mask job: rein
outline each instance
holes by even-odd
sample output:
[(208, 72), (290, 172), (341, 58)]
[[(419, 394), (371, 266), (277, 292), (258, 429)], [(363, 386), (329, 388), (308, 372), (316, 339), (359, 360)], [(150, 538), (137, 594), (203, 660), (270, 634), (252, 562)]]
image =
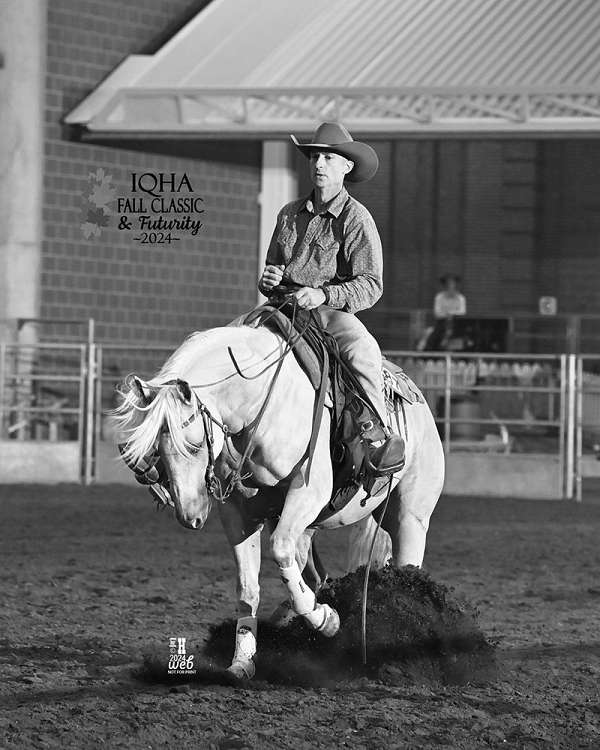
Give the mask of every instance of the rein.
[[(214, 424), (223, 432), (225, 445), (230, 455), (233, 456), (230, 431), (227, 425), (216, 419), (194, 390), (195, 386), (191, 385), (190, 388), (195, 398), (196, 411), (182, 423), (181, 427), (185, 428), (194, 422), (200, 414), (202, 420), (207, 443), (208, 461), (205, 477), (205, 481), (208, 493), (221, 503), (225, 503), (238, 484), (251, 476), (251, 472), (243, 474), (243, 468), (250, 455), (256, 434), (269, 403), (285, 359), (305, 332), (303, 331), (293, 335), (297, 306), (294, 300), (292, 316), (292, 331), (285, 341), (284, 349), (277, 359), (255, 375), (247, 376), (241, 370), (230, 347), (228, 347), (228, 352), (237, 374), (247, 380), (256, 379), (273, 367), (275, 367), (265, 398), (253, 422), (248, 442), (234, 469), (230, 474), (225, 487), (215, 473), (216, 461), (214, 453)], [(160, 457), (157, 449), (145, 469), (131, 466), (140, 482), (150, 484), (159, 480), (159, 474), (155, 467)], [(172, 381), (163, 384), (163, 387), (176, 385), (178, 381)], [(284, 301), (281, 306), (289, 302)]]
[[(226, 425), (219, 423), (195, 393), (196, 399), (202, 414), (207, 439), (209, 458), (206, 474), (206, 484), (208, 492), (223, 504), (234, 490), (236, 485), (251, 476), (251, 471), (243, 475), (242, 470), (252, 450), (256, 434), (269, 403), (285, 359), (293, 349), (299, 339), (304, 335), (305, 331), (299, 332), (297, 336), (293, 334), (297, 308), (297, 304), (294, 299), (292, 314), (292, 325), (290, 333), (285, 342), (284, 350), (276, 360), (268, 365), (260, 372), (253, 376), (246, 376), (241, 370), (234, 356), (232, 349), (228, 346), (228, 352), (238, 375), (247, 380), (254, 380), (275, 366), (275, 369), (264, 400), (253, 422), (248, 442), (236, 466), (229, 476), (224, 490), (220, 480), (214, 473), (215, 462), (213, 448), (214, 441), (211, 421), (218, 425), (223, 431), (228, 451), (232, 456), (233, 453), (227, 442), (229, 438), (229, 432)], [(286, 299), (280, 306), (288, 304)]]
[(205, 481), (208, 493), (223, 503), (233, 489), (228, 486), (225, 492), (223, 492), (220, 481), (213, 471), (216, 463), (214, 453), (214, 437), (213, 424), (218, 426), (222, 431), (227, 449), (231, 452), (228, 441), (231, 441), (229, 428), (223, 423), (216, 419), (205, 404), (201, 401), (197, 394), (193, 393), (196, 399), (197, 410), (186, 420), (181, 424), (182, 428), (189, 426), (200, 414), (203, 422), (203, 426), (207, 444), (208, 458), (208, 462), (205, 477)]

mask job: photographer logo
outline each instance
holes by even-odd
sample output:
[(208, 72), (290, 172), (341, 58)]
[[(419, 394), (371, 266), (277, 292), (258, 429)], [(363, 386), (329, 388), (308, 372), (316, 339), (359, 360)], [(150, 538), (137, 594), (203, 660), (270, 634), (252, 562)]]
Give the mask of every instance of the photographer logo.
[(172, 675), (195, 674), (194, 663), (194, 654), (187, 654), (186, 647), (186, 637), (169, 637), (169, 649), (170, 653), (168, 665), (168, 674)]

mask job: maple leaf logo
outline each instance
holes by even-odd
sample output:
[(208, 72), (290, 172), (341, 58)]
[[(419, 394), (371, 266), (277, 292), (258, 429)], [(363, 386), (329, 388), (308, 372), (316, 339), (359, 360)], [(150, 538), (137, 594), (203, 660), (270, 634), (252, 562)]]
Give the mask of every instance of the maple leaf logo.
[(88, 176), (88, 188), (82, 197), (81, 210), (82, 223), (80, 224), (83, 235), (87, 239), (100, 236), (102, 228), (108, 226), (110, 216), (113, 212), (110, 204), (116, 199), (116, 189), (112, 183), (112, 175), (106, 174), (103, 168), (99, 168), (94, 172), (90, 172)]

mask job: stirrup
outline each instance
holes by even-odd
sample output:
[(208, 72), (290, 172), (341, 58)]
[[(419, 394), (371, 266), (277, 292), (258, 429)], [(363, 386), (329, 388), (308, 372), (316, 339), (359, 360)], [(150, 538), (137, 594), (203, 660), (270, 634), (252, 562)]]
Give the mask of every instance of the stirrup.
[(390, 435), (381, 446), (375, 447), (370, 444), (369, 448), (368, 463), (370, 471), (376, 476), (389, 476), (403, 469), (405, 464), (405, 444), (403, 438), (397, 435)]

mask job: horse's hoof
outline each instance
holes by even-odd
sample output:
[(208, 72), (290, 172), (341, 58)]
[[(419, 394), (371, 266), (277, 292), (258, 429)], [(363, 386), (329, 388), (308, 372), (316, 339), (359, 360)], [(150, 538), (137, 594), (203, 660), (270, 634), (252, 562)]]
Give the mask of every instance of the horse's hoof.
[(248, 680), (252, 678), (256, 672), (254, 661), (251, 659), (243, 662), (238, 660), (234, 661), (227, 670), (228, 673), (238, 680)]
[(340, 619), (336, 610), (326, 604), (322, 604), (322, 606), (325, 611), (325, 616), (322, 625), (317, 628), (317, 631), (326, 637), (332, 637), (336, 635), (340, 628)]
[(279, 604), (270, 617), (270, 623), (276, 627), (281, 628), (285, 627), (290, 624), (297, 614), (294, 610), (290, 601), (286, 600)]

